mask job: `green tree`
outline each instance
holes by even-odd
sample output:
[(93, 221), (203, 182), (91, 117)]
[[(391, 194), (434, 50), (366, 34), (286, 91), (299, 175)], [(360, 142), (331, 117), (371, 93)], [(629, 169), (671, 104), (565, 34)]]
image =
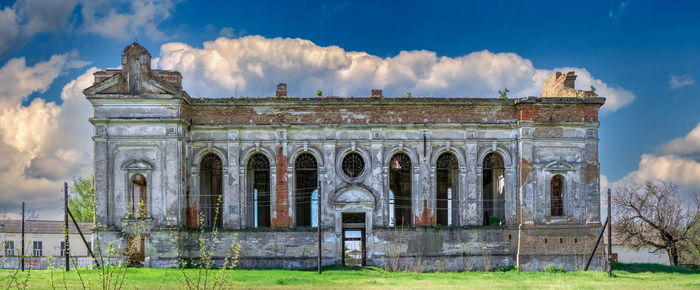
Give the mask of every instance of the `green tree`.
[(503, 90), (499, 90), (498, 92), (499, 94), (499, 98), (502, 99), (507, 99), (508, 97), (508, 93), (510, 92), (508, 88), (504, 88)]
[(75, 179), (73, 182), (72, 190), (73, 194), (68, 201), (68, 206), (73, 216), (77, 222), (93, 222), (95, 212), (94, 208), (95, 204), (94, 181), (94, 176), (88, 176), (90, 177)]

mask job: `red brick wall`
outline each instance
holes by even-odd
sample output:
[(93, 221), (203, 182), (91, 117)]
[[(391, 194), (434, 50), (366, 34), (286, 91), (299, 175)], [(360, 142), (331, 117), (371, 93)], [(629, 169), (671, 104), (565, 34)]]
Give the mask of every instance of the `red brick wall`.
[(305, 99), (285, 98), (277, 103), (268, 100), (257, 102), (248, 100), (242, 105), (234, 101), (229, 105), (219, 105), (197, 104), (186, 109), (187, 116), (192, 118), (194, 125), (256, 124), (260, 125), (283, 124), (423, 124), (446, 123), (458, 124), (469, 123), (512, 123), (517, 121), (550, 122), (592, 122), (598, 120), (599, 103), (559, 103), (550, 101), (543, 103), (523, 103), (517, 104), (511, 101), (497, 102), (454, 103), (444, 102), (431, 103), (427, 101), (408, 102), (403, 105), (397, 102), (383, 103), (372, 103), (365, 100), (355, 101), (326, 102), (325, 104), (313, 103)]
[(518, 105), (518, 120), (522, 121), (545, 122), (559, 122), (563, 121), (580, 122), (591, 122), (598, 121), (598, 112), (600, 105), (598, 104), (550, 104), (524, 104)]
[(506, 120), (513, 122), (516, 118), (514, 106), (501, 106), (497, 107), (483, 106), (435, 105), (354, 105), (300, 106), (197, 106), (192, 108), (191, 113), (194, 125), (252, 124), (393, 124), (452, 123), (470, 123), (493, 122)]
[(292, 219), (289, 213), (289, 206), (287, 202), (288, 194), (287, 165), (287, 156), (284, 154), (282, 146), (278, 146), (276, 150), (276, 206), (275, 210), (276, 216), (271, 221), (271, 227), (288, 227), (292, 226)]

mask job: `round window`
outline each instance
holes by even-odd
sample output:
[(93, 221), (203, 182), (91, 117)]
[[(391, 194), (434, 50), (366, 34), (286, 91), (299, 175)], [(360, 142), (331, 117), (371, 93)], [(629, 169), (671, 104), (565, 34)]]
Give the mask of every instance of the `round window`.
[(351, 178), (355, 178), (361, 175), (364, 170), (365, 164), (364, 160), (360, 154), (355, 152), (351, 152), (344, 156), (342, 163), (342, 167), (343, 173), (347, 176)]

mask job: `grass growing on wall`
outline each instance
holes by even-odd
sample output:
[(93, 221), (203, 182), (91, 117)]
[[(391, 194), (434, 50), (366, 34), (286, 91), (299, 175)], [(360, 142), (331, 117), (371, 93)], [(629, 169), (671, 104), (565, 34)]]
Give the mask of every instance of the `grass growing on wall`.
[[(436, 289), (459, 288), (479, 289), (510, 288), (543, 289), (559, 288), (650, 289), (700, 289), (700, 270), (690, 270), (668, 266), (641, 264), (615, 264), (614, 277), (608, 278), (604, 272), (597, 271), (581, 272), (520, 272), (516, 270), (487, 272), (433, 273), (388, 272), (378, 268), (346, 269), (336, 266), (326, 267), (324, 273), (320, 275), (314, 271), (284, 270), (231, 270), (233, 287), (246, 288), (286, 288), (297, 289), (320, 288), (414, 288)], [(130, 268), (123, 287), (127, 289), (180, 289), (184, 287), (180, 270), (174, 269), (169, 270), (141, 268)], [(28, 282), (27, 289), (51, 289), (50, 270), (32, 270)], [(99, 288), (96, 270), (82, 270), (81, 274), (88, 288)], [(70, 289), (83, 287), (75, 270), (65, 274), (65, 285)], [(6, 288), (14, 270), (0, 270), (0, 288)], [(54, 271), (54, 280), (59, 280), (54, 287), (63, 288), (62, 273)]]

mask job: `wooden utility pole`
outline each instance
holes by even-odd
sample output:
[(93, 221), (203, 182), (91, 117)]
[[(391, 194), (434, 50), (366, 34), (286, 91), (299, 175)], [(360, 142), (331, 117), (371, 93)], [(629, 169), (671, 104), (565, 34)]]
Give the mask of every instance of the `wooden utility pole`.
[(612, 189), (608, 188), (608, 270), (607, 268), (608, 276), (610, 277), (612, 273), (611, 271), (612, 267), (612, 227), (611, 206), (611, 190)]
[(317, 270), (320, 275), (322, 271), (322, 269), (321, 271), (322, 261), (322, 242), (321, 221), (321, 195), (320, 186), (318, 186), (317, 189), (317, 223), (318, 245), (318, 253)]
[(68, 191), (67, 182), (64, 182), (64, 223), (65, 221), (64, 236), (65, 239), (64, 244), (65, 266), (65, 271), (70, 271), (70, 257), (69, 234), (68, 211)]
[(22, 213), (21, 234), (21, 256), (20, 254), (21, 260), (21, 270), (24, 271), (25, 267), (24, 259), (25, 251), (25, 202), (22, 202)]

